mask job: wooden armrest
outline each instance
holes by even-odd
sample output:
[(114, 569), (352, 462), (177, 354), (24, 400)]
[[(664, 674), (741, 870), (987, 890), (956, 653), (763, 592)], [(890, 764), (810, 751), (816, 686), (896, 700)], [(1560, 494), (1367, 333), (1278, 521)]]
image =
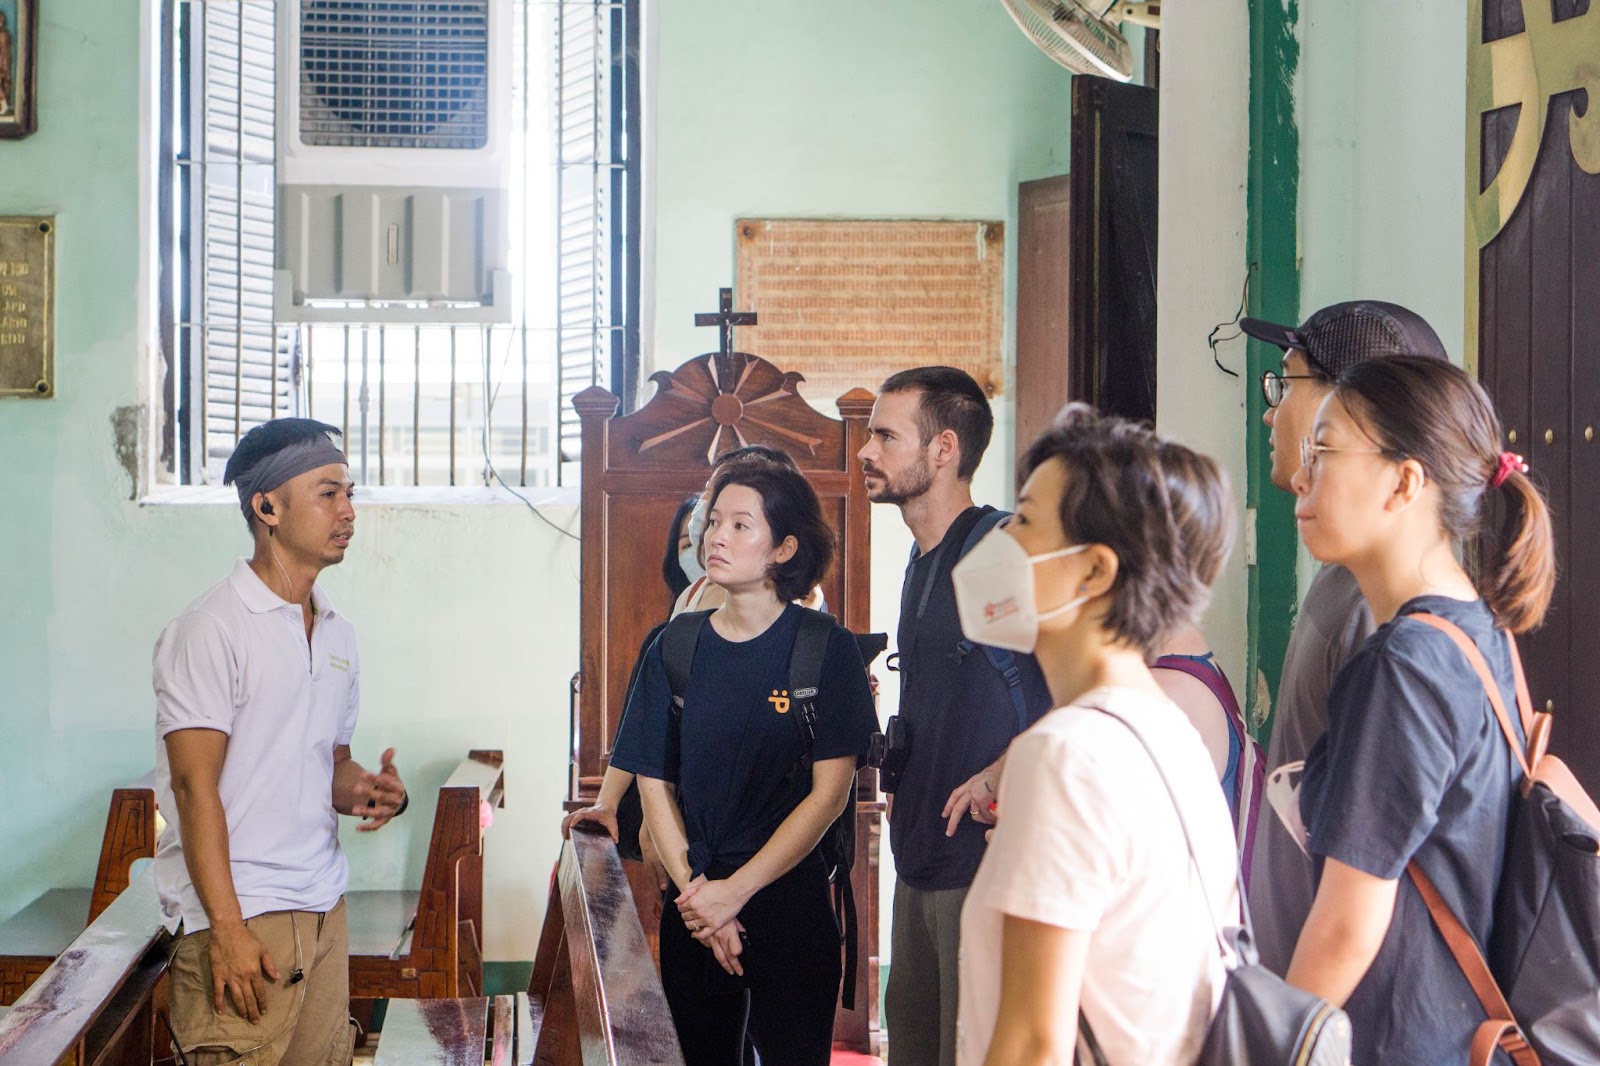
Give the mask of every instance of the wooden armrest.
[(504, 790), (503, 753), (498, 750), (473, 750), (455, 769), (445, 784), (444, 788), (476, 787), (480, 793), (481, 797), (495, 807), (504, 807)]

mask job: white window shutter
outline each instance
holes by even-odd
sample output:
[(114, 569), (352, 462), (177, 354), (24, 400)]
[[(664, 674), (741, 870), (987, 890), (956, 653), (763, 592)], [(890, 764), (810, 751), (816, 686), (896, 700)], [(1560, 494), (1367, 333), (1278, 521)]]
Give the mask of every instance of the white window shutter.
[(199, 159), (201, 211), (198, 273), (204, 368), (203, 402), (206, 480), (216, 482), (242, 433), (271, 418), (300, 414), (296, 333), (278, 327), (273, 316), (276, 38), (274, 4), (248, 1), (204, 4), (201, 30), (204, 95), (201, 141), (193, 153)]

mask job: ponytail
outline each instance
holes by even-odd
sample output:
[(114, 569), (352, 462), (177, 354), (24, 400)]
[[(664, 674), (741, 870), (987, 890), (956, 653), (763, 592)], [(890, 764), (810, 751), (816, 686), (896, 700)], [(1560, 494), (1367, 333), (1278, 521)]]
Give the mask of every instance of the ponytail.
[(1504, 433), (1488, 396), (1469, 374), (1444, 360), (1414, 356), (1391, 356), (1362, 362), (1342, 372), (1334, 391), (1387, 454), (1416, 459), (1439, 491), (1440, 523), (1458, 545), (1467, 546), (1478, 537), (1477, 589), (1500, 626), (1518, 634), (1540, 626), (1551, 601), (1556, 576), (1553, 530), (1548, 507), (1520, 457), (1498, 450)]
[(1484, 598), (1500, 625), (1514, 633), (1522, 633), (1538, 627), (1543, 621), (1553, 594), (1556, 572), (1552, 524), (1549, 509), (1537, 487), (1519, 468), (1506, 472), (1501, 486), (1489, 490), (1479, 587)]

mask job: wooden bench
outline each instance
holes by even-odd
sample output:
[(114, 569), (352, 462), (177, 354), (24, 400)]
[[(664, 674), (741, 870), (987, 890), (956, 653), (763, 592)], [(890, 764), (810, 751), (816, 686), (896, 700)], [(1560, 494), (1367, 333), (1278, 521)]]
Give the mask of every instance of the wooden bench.
[(682, 1066), (683, 1060), (664, 994), (616, 847), (605, 834), (579, 827), (565, 843), (549, 898), (528, 993), (510, 997), (391, 1002), (377, 1049), (375, 1066), (419, 1066), (440, 1063), (480, 1066), (486, 1059), (495, 1066), (608, 1066)]
[(152, 1000), (167, 965), (170, 937), (163, 928), (160, 906), (151, 872), (147, 870), (96, 917), (47, 967), (27, 991), (0, 1018), (0, 1066), (49, 1066), (67, 1062), (78, 1066), (127, 1066), (150, 1063), (155, 1032)]
[[(434, 998), (481, 995), (482, 987), (483, 880), (481, 803), (504, 807), (503, 752), (495, 750), (474, 750), (461, 762), (441, 789), (420, 891), (375, 890), (346, 892), (350, 948), (350, 993), (353, 1001), (387, 998)], [(370, 1017), (370, 1004), (356, 1003), (356, 1018)]]
[(136, 860), (154, 858), (156, 835), (156, 798), (149, 774), (146, 779), (112, 792), (93, 888), (59, 888), (49, 890), (0, 925), (0, 1005), (13, 1004), (68, 946), (113, 903), (130, 884), (131, 870)]

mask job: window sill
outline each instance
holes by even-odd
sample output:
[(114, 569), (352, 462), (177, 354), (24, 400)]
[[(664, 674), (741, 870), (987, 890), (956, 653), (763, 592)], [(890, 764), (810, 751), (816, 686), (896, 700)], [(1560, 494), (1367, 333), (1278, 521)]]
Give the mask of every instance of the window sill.
[[(537, 508), (576, 508), (581, 500), (577, 487), (530, 487), (518, 490), (527, 502), (503, 487), (392, 486), (374, 487), (357, 486), (355, 501), (358, 510), (370, 507), (419, 508), (431, 509), (490, 505), (533, 506)], [(158, 486), (138, 500), (141, 506), (219, 506), (238, 507), (238, 496), (231, 488), (216, 486)]]

